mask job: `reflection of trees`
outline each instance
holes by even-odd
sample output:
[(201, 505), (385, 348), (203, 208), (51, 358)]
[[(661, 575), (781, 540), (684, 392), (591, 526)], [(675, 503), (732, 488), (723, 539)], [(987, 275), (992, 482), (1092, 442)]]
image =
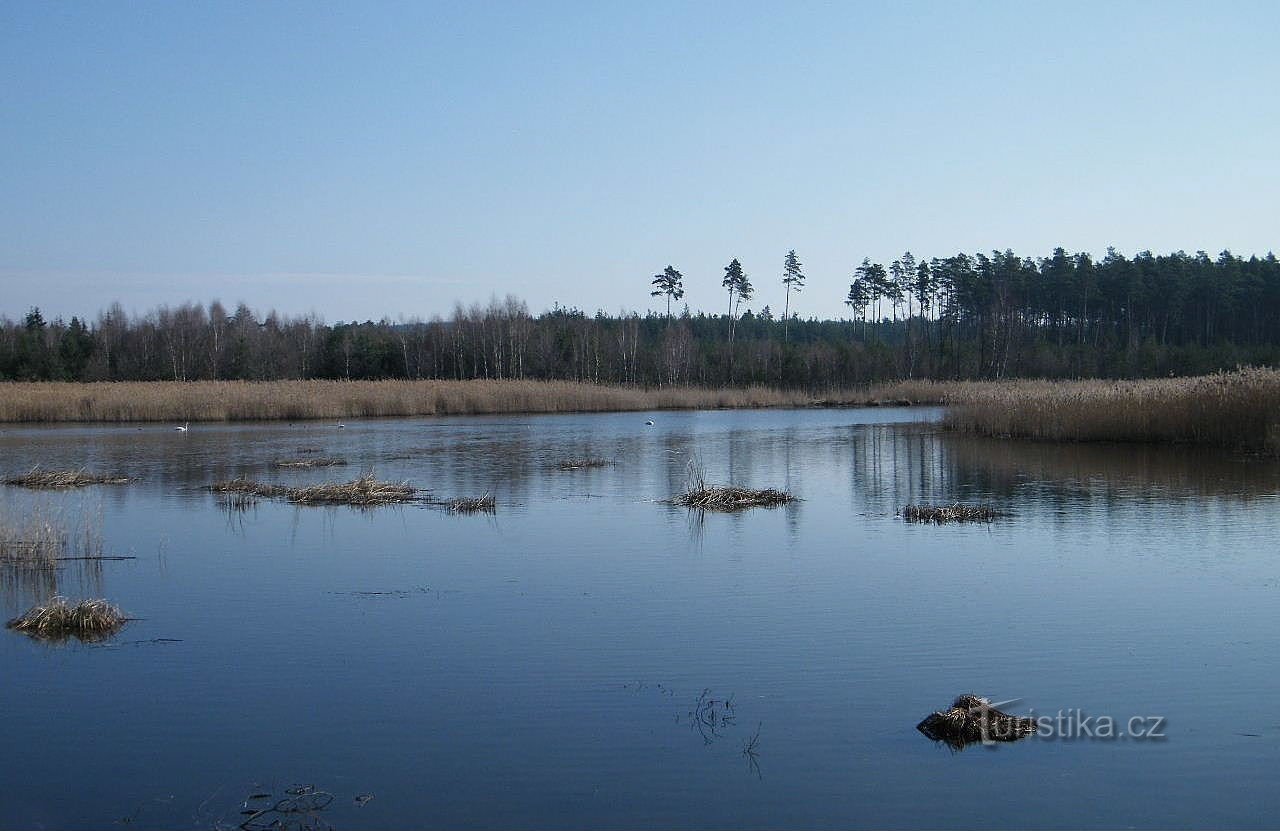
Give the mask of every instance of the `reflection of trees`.
[(1069, 444), (977, 437), (943, 431), (933, 426), (900, 425), (854, 425), (847, 432), (851, 485), (857, 501), (876, 511), (891, 513), (907, 504), (967, 501), (1034, 501), (1044, 507), (1063, 509), (1094, 505), (1109, 508), (1122, 502), (1135, 507), (1176, 496), (1246, 500), (1280, 489), (1280, 466), (1268, 461), (1239, 459), (1212, 449), (1142, 445)]

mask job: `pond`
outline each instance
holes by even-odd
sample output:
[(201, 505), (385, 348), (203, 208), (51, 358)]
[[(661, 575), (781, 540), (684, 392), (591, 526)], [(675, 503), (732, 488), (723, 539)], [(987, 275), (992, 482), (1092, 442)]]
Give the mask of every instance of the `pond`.
[[(0, 488), (0, 505), (10, 518), (35, 509), (100, 534), (105, 554), (136, 559), (67, 563), (55, 573), (0, 569), (0, 611), (6, 620), (54, 594), (106, 597), (137, 619), (107, 643), (50, 645), (0, 630), (0, 828), (229, 828), (281, 818), (318, 827), (680, 828), (1270, 826), (1279, 814), (1280, 721), (1271, 697), (1280, 681), (1280, 464), (1182, 448), (1056, 445), (962, 437), (938, 428), (939, 410), (880, 408), (452, 418), (246, 425), (4, 427), (0, 434), (0, 473), (72, 467), (136, 477), (136, 482), (60, 492)], [(422, 504), (367, 509), (307, 507), (271, 499), (231, 508), (204, 486), (236, 475), (289, 485), (352, 479), (363, 470), (428, 489), (435, 498), (494, 495), (496, 512), (465, 515)], [(1016, 743), (953, 749), (921, 736), (915, 724), (963, 692), (987, 696), (1015, 715), (1055, 718), (1055, 726)], [(682, 489), (692, 460), (714, 481), (786, 489), (800, 498), (784, 506), (702, 516), (665, 502)], [(905, 504), (988, 504), (1004, 514), (990, 523), (931, 525), (903, 522)], [(1150, 727), (1155, 736), (1083, 736), (1102, 717)], [(272, 461), (311, 455), (345, 459), (344, 468), (275, 468)], [(559, 461), (600, 456), (611, 465), (564, 471)]]

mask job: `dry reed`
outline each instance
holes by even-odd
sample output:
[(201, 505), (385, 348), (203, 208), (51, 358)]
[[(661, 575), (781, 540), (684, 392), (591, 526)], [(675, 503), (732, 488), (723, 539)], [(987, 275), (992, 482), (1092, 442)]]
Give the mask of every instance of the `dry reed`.
[(83, 469), (75, 470), (44, 470), (37, 466), (23, 474), (3, 479), (4, 484), (34, 489), (48, 489), (59, 490), (106, 484), (126, 484), (131, 480), (127, 477), (112, 475), (92, 474)]
[(972, 695), (962, 695), (957, 697), (949, 709), (933, 713), (919, 723), (916, 728), (931, 740), (944, 742), (955, 749), (961, 749), (970, 744), (995, 741), (1010, 742), (1032, 735), (1037, 729), (1033, 719), (1009, 715), (991, 706), (989, 700)]
[(496, 499), (490, 493), (479, 497), (460, 497), (449, 500), (444, 503), (451, 513), (496, 513)]
[(1002, 514), (989, 506), (966, 505), (957, 503), (950, 505), (935, 506), (921, 505), (907, 505), (902, 510), (902, 518), (908, 522), (943, 524), (957, 522), (991, 521)]
[(944, 422), (952, 429), (993, 436), (1079, 442), (1102, 441), (1201, 444), (1260, 453), (1280, 454), (1280, 370), (1247, 368), (1238, 371), (1198, 377), (1121, 381), (1016, 381), (960, 385), (947, 392), (948, 413)]
[(712, 389), (694, 387), (632, 388), (563, 381), (504, 380), (340, 381), (307, 380), (252, 382), (230, 381), (172, 382), (8, 382), (0, 385), (0, 422), (182, 422), (256, 420), (346, 419), (375, 417), (524, 413), (585, 412), (844, 405), (866, 402), (867, 391), (835, 392), (821, 399), (804, 392), (762, 387)]
[(55, 596), (47, 604), (34, 607), (23, 614), (8, 621), (6, 627), (38, 639), (60, 641), (72, 637), (85, 641), (98, 641), (109, 637), (119, 631), (129, 619), (116, 607), (102, 599), (83, 600), (73, 604), (60, 596)]
[(593, 468), (598, 468), (610, 466), (614, 463), (611, 460), (600, 457), (583, 457), (562, 460), (556, 464), (557, 469), (564, 471), (570, 471)]
[(310, 468), (343, 466), (347, 464), (346, 460), (334, 457), (307, 456), (293, 459), (278, 459), (271, 462), (271, 466), (277, 468)]
[(70, 527), (55, 514), (50, 514), (38, 504), (16, 519), (5, 512), (0, 514), (0, 563), (51, 568), (59, 561), (69, 559), (81, 560), (100, 559), (103, 555), (103, 544), (99, 526), (83, 516), (75, 527)]
[(407, 483), (380, 482), (371, 474), (364, 474), (356, 479), (346, 483), (328, 483), (299, 487), (289, 487), (268, 483), (262, 483), (242, 478), (218, 482), (208, 486), (209, 491), (219, 494), (237, 494), (252, 497), (283, 498), (292, 503), (303, 505), (337, 505), (372, 506), (412, 502), (418, 498), (418, 491)]
[(696, 457), (688, 463), (686, 474), (686, 486), (684, 491), (672, 500), (676, 505), (701, 510), (732, 512), (754, 507), (771, 507), (791, 502), (795, 497), (788, 492), (770, 488), (762, 489), (753, 489), (732, 485), (715, 485), (707, 482), (704, 466)]

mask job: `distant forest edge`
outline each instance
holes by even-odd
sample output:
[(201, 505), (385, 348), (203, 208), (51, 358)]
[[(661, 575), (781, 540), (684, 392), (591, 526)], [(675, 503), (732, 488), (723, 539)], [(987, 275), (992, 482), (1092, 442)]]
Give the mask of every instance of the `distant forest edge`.
[(1010, 251), (917, 260), (909, 252), (886, 266), (866, 260), (854, 270), (847, 296), (831, 299), (833, 311), (843, 303), (846, 319), (801, 319), (791, 314), (792, 295), (805, 290), (804, 270), (794, 251), (787, 254), (778, 278), (770, 278), (769, 295), (781, 301), (753, 311), (749, 303), (762, 295), (735, 258), (719, 280), (728, 300), (724, 315), (678, 310), (686, 278), (672, 265), (638, 287), (659, 298), (667, 311), (611, 315), (560, 307), (535, 315), (516, 297), (455, 310), (448, 319), (327, 324), (315, 318), (256, 313), (243, 304), (230, 313), (219, 302), (168, 307), (131, 317), (117, 303), (95, 319), (48, 320), (35, 308), (22, 321), (0, 320), (0, 380), (36, 381), (357, 380), (557, 380), (611, 385), (725, 387), (772, 386), (816, 393), (902, 379), (1109, 378), (1202, 374), (1240, 365), (1276, 365), (1280, 356), (1280, 262), (1274, 257), (1145, 252), (1129, 259), (1111, 249), (1100, 261), (1058, 248), (1048, 258), (1022, 258)]

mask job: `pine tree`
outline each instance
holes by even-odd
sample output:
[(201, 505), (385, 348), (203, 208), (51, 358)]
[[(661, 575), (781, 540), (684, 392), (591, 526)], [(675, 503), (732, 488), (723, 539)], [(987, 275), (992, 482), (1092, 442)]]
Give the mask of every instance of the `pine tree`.
[(663, 272), (654, 276), (652, 284), (655, 288), (650, 294), (655, 297), (665, 295), (667, 306), (667, 319), (671, 319), (671, 299), (680, 300), (684, 295), (682, 281), (683, 275), (672, 266), (668, 265)]
[(800, 292), (805, 284), (805, 277), (801, 270), (802, 266), (797, 257), (796, 253), (793, 249), (788, 252), (784, 260), (784, 274), (782, 281), (786, 290), (786, 299), (784, 307), (784, 343), (788, 338), (788, 326), (790, 317), (789, 310), (789, 296), (792, 291)]

